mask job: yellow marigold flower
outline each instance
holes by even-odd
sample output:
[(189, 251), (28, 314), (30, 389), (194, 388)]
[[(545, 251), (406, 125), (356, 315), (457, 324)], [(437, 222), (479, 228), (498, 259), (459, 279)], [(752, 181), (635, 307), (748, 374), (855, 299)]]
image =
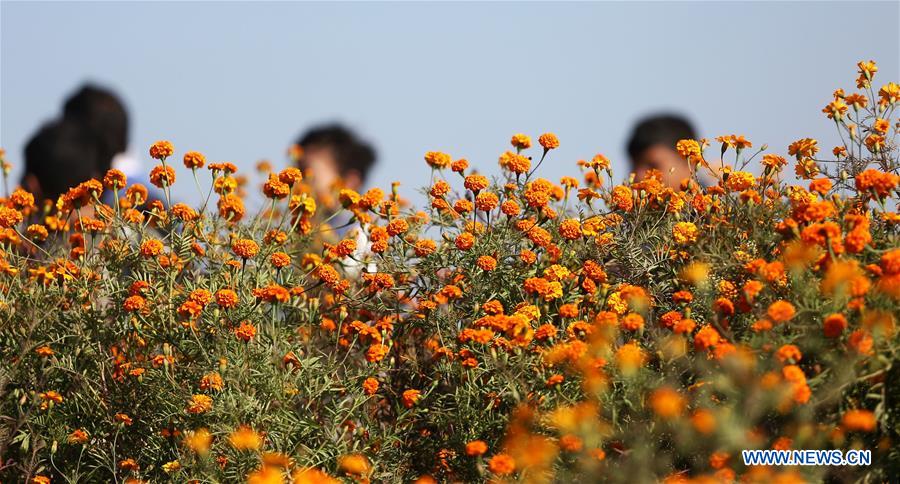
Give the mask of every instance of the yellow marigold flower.
[(247, 425), (241, 425), (227, 437), (230, 445), (235, 449), (240, 451), (251, 450), (259, 450), (262, 445), (263, 439), (261, 435)]
[(698, 236), (699, 231), (695, 224), (688, 222), (677, 222), (673, 228), (673, 236), (676, 242), (681, 245), (685, 245), (690, 244), (696, 241)]
[(560, 143), (556, 135), (552, 133), (543, 133), (539, 138), (539, 144), (547, 151), (558, 148)]
[(435, 169), (443, 169), (448, 167), (452, 164), (452, 159), (450, 155), (446, 153), (433, 151), (430, 151), (425, 154), (425, 160), (427, 164), (431, 167)]
[(199, 414), (208, 412), (212, 409), (213, 401), (209, 396), (201, 394), (194, 394), (191, 398), (186, 409), (187, 412), (193, 414)]
[(527, 149), (531, 147), (532, 143), (531, 138), (524, 134), (520, 133), (513, 135), (510, 142), (512, 146), (520, 150)]
[(172, 143), (165, 140), (161, 140), (156, 142), (150, 147), (149, 152), (150, 156), (155, 159), (162, 160), (170, 156), (174, 153), (174, 147)]
[(169, 474), (176, 472), (182, 469), (182, 465), (178, 460), (174, 460), (166, 463), (162, 465), (163, 471)]

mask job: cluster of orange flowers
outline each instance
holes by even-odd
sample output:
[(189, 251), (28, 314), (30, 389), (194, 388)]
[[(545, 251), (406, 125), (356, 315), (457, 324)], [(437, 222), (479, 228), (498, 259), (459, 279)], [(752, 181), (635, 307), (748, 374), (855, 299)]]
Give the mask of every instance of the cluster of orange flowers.
[[(427, 152), (424, 158), (433, 173), (428, 211), (410, 210), (394, 185), (390, 191), (338, 188), (334, 201), (314, 200), (299, 169), (265, 170), (268, 206), (252, 217), (245, 210), (237, 168), (189, 150), (182, 161), (194, 176), (206, 166), (212, 176), (204, 200), (216, 192), (218, 215), (167, 200), (176, 175), (173, 144), (160, 140), (148, 152), (157, 161), (150, 178), (167, 199), (147, 202), (147, 190), (115, 170), (71, 189), (56, 202), (40, 206), (20, 188), (0, 202), (0, 286), (3, 290), (0, 360), (9, 379), (0, 380), (3, 435), (22, 435), (0, 446), (0, 477), (46, 482), (68, 479), (293, 482), (580, 480), (750, 481), (861, 478), (884, 479), (896, 465), (898, 395), (889, 383), (900, 367), (896, 318), (900, 289), (897, 128), (894, 115), (900, 89), (891, 82), (874, 94), (875, 63), (860, 62), (857, 94), (838, 91), (824, 112), (850, 140), (832, 152), (837, 160), (820, 160), (817, 140), (801, 139), (787, 147), (800, 183), (785, 183), (787, 158), (758, 149), (742, 135), (719, 136), (721, 160), (707, 159), (708, 140), (681, 140), (674, 147), (694, 173), (678, 187), (665, 186), (659, 173), (613, 185), (609, 159), (600, 154), (578, 162), (582, 175), (553, 182), (536, 175), (560, 141), (553, 133), (542, 134), (533, 159), (531, 137), (517, 133), (498, 160), (504, 175), (493, 181), (447, 153)], [(875, 455), (871, 468), (837, 469), (747, 467), (740, 460), (740, 449), (867, 448)], [(346, 233), (328, 224), (340, 213), (351, 221)]]

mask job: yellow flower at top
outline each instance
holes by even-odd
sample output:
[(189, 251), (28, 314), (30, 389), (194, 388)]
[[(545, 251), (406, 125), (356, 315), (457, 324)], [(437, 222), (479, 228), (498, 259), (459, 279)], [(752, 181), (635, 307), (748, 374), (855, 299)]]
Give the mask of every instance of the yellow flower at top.
[(900, 85), (893, 82), (889, 82), (889, 83), (883, 86), (879, 91), (879, 95), (882, 103), (887, 104), (892, 104), (898, 102), (900, 99)]
[(156, 142), (150, 147), (149, 152), (151, 157), (159, 160), (163, 160), (170, 156), (174, 153), (174, 148), (173, 144), (169, 141), (165, 140), (161, 140)]
[(558, 148), (560, 144), (559, 140), (555, 134), (551, 133), (544, 133), (539, 138), (539, 142), (545, 151), (554, 149)]

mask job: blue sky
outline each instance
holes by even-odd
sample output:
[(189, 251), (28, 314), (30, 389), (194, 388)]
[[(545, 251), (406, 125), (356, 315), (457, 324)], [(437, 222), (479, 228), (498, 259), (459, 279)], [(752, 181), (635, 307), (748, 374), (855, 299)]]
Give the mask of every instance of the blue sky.
[[(117, 89), (127, 102), (132, 117), (131, 150), (151, 167), (146, 150), (155, 139), (171, 139), (178, 153), (197, 149), (215, 161), (232, 161), (248, 172), (260, 158), (284, 167), (286, 146), (305, 128), (322, 121), (344, 121), (376, 144), (380, 161), (368, 184), (385, 187), (397, 179), (408, 196), (429, 180), (422, 156), (428, 150), (446, 151), (491, 174), (512, 133), (556, 132), (562, 145), (541, 167), (540, 175), (554, 179), (575, 172), (575, 161), (603, 152), (613, 160), (618, 177), (626, 172), (625, 141), (634, 120), (656, 110), (673, 110), (691, 116), (703, 136), (738, 133), (783, 155), (792, 139), (816, 136), (826, 149), (838, 141), (832, 125), (820, 112), (836, 87), (853, 88), (856, 61), (874, 58), (880, 66), (876, 84), (900, 80), (900, 2), (514, 3), (169, 3), (104, 2), (24, 3), (5, 1), (0, 2), (0, 138), (10, 162), (21, 166), (23, 145), (37, 127), (58, 114), (63, 98), (88, 79)], [(182, 169), (173, 194), (182, 201), (198, 199), (187, 170)]]

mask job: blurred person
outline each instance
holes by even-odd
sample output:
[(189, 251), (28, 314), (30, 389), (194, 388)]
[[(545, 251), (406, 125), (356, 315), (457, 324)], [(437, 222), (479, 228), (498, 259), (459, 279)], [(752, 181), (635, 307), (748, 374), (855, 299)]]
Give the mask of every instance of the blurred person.
[(315, 126), (297, 139), (296, 144), (303, 150), (297, 162), (298, 166), (304, 173), (316, 199), (329, 206), (333, 204), (337, 188), (347, 188), (359, 191), (364, 185), (367, 176), (376, 160), (376, 154), (371, 145), (361, 139), (349, 129), (339, 124)]
[(642, 180), (649, 170), (657, 170), (662, 174), (661, 181), (666, 185), (673, 188), (679, 188), (682, 181), (690, 178), (691, 172), (688, 162), (677, 153), (675, 146), (678, 141), (684, 139), (696, 139), (695, 130), (689, 121), (681, 116), (669, 114), (659, 114), (644, 118), (637, 123), (633, 129), (627, 145), (627, 149), (630, 159), (632, 172), (636, 175), (636, 180)]
[(43, 125), (26, 145), (24, 155), (25, 164), (21, 186), (34, 195), (36, 201), (49, 201), (53, 203), (70, 188), (90, 179), (101, 177), (98, 148), (91, 132), (81, 124), (67, 120), (56, 120)]
[[(101, 177), (110, 168), (117, 169), (124, 173), (128, 179), (129, 184), (140, 183), (147, 187), (149, 192), (148, 201), (165, 199), (163, 194), (150, 183), (149, 176), (150, 166), (143, 166), (139, 159), (128, 153), (129, 131), (130, 122), (125, 104), (115, 92), (104, 87), (88, 83), (83, 85), (64, 102), (63, 119), (82, 124), (91, 133), (96, 147), (99, 173)], [(112, 193), (105, 193), (105, 202), (111, 203)]]

